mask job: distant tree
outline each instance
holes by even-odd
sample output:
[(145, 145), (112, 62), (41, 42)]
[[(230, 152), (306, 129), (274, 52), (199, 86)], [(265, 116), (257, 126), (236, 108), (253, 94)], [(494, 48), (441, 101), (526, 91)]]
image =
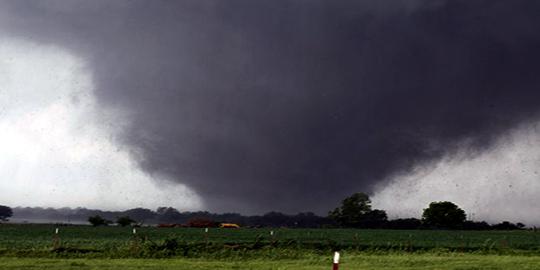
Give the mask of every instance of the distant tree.
[(375, 209), (368, 212), (363, 215), (360, 222), (359, 227), (366, 228), (383, 228), (386, 224), (388, 220), (386, 212), (382, 210)]
[(94, 227), (101, 226), (106, 226), (111, 223), (113, 223), (110, 221), (105, 219), (98, 215), (96, 215), (88, 218), (88, 222), (92, 224), (92, 226), (96, 226)]
[(120, 216), (122, 217), (118, 217), (118, 219), (116, 221), (117, 224), (123, 227), (124, 227), (134, 224), (132, 223), (136, 223), (136, 221), (132, 219), (128, 216)]
[(525, 225), (521, 223), (515, 224), (508, 221), (504, 221), (491, 227), (495, 230), (517, 230), (522, 229), (526, 226)]
[(335, 220), (339, 224), (343, 226), (349, 227), (353, 227), (359, 224), (361, 220), (363, 215), (371, 210), (371, 202), (368, 195), (364, 193), (356, 193), (346, 198), (342, 201), (341, 206), (335, 209), (329, 213), (329, 217)]
[(329, 213), (329, 217), (342, 227), (378, 227), (387, 221), (387, 216), (385, 211), (381, 210), (371, 210), (371, 202), (368, 195), (364, 193), (356, 193), (346, 198), (342, 202), (341, 207), (339, 207)]
[(0, 205), (0, 221), (8, 221), (8, 218), (12, 216), (13, 214), (13, 212), (11, 208), (7, 206)]
[(458, 228), (464, 224), (466, 217), (465, 211), (461, 209), (455, 204), (447, 201), (442, 202), (434, 202), (430, 203), (429, 207), (423, 210), (422, 219), (425, 225), (432, 227), (453, 229)]

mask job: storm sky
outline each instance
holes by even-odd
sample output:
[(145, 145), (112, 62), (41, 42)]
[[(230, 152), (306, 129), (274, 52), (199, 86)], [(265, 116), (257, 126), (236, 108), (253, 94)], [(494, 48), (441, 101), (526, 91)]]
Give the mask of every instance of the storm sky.
[(422, 1), (400, 0), (379, 1), (259, 0), (204, 1), (0, 0), (0, 143), (2, 154), (0, 158), (0, 188), (11, 191), (0, 203), (21, 205), (88, 206), (107, 208), (169, 205), (185, 209), (261, 213), (271, 210), (288, 212), (311, 211), (324, 214), (353, 192), (363, 191), (371, 194), (375, 205), (389, 211), (390, 217), (417, 216), (431, 200), (453, 200), (478, 220), (518, 219), (539, 224), (540, 220), (529, 213), (539, 211), (540, 161), (540, 77), (539, 1)]

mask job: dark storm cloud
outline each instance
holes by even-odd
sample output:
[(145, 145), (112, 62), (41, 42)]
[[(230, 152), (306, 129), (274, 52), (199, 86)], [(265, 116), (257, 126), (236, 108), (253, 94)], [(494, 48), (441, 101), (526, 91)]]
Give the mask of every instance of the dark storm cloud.
[(540, 37), (538, 33), (540, 1), (237, 1), (1, 1), (0, 27), (14, 35), (64, 47), (86, 58), (91, 66), (96, 86), (95, 94), (101, 107), (119, 109), (128, 113), (127, 127), (121, 132), (119, 142), (137, 154), (139, 164), (144, 170), (186, 184), (200, 194), (211, 210), (267, 211), (271, 209), (287, 211), (311, 210), (326, 211), (348, 194), (358, 191), (370, 191), (375, 184), (416, 164), (434, 160), (464, 145), (476, 153), (486, 149), (495, 138), (516, 125), (537, 118), (540, 107), (540, 80), (537, 75), (540, 61)]

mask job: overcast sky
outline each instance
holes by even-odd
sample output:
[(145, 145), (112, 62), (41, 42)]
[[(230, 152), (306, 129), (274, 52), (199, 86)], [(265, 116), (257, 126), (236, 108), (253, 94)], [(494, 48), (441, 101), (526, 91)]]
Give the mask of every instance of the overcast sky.
[(30, 206), (79, 206), (112, 209), (169, 205), (184, 210), (232, 211), (246, 213), (315, 211), (324, 214), (353, 192), (369, 192), (376, 206), (388, 211), (390, 217), (418, 216), (430, 201), (451, 200), (464, 208), (471, 218), (492, 221), (509, 220), (540, 224), (540, 201), (535, 199), (540, 191), (540, 97), (538, 72), (540, 67), (540, 37), (535, 26), (540, 23), (540, 3), (529, 1), (338, 1), (306, 0), (164, 1), (0, 0), (0, 177), (0, 204)]

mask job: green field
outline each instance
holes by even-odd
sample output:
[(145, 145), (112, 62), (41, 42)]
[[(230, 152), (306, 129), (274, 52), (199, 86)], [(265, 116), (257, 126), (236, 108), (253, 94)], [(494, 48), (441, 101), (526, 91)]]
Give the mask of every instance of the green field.
[(137, 234), (133, 235), (132, 228), (108, 227), (70, 226), (59, 227), (59, 236), (54, 235), (55, 225), (19, 225), (1, 224), (0, 229), (0, 269), (40, 269), (44, 268), (59, 269), (329, 269), (333, 250), (340, 250), (343, 256), (342, 269), (540, 269), (540, 242), (539, 233), (528, 231), (492, 231), (370, 230), (338, 229), (218, 229), (210, 228), (207, 234), (204, 229), (184, 228), (137, 228)]
[[(178, 269), (182, 270), (223, 269), (231, 269), (276, 270), (280, 269), (303, 270), (326, 270), (331, 269), (331, 262), (329, 258), (320, 256), (309, 258), (276, 260), (264, 259), (228, 260), (188, 259), (181, 258), (165, 259), (48, 259), (22, 258), (0, 258), (0, 269), (6, 269), (132, 269)], [(343, 260), (340, 269), (378, 270), (383, 269), (410, 270), (422, 269), (463, 270), (488, 269), (492, 270), (523, 269), (540, 269), (540, 261), (537, 257), (523, 256), (476, 255), (470, 254), (445, 254), (441, 255), (423, 254), (400, 254), (396, 255), (390, 254), (381, 255), (353, 254)]]

